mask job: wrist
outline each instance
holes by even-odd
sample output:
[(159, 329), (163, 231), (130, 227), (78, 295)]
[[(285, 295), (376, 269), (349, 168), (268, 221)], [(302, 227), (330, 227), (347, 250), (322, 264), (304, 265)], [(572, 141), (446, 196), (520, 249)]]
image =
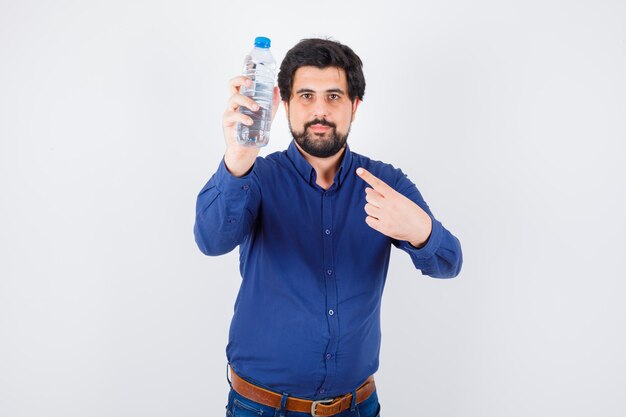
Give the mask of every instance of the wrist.
[(230, 174), (236, 177), (241, 177), (247, 174), (251, 169), (254, 164), (257, 155), (253, 153), (243, 154), (227, 150), (224, 156), (224, 163), (226, 167)]
[(420, 236), (413, 239), (408, 240), (409, 243), (414, 247), (418, 249), (419, 249), (425, 246), (430, 238), (432, 233), (432, 220), (429, 215), (428, 218), (428, 224), (429, 224), (426, 232), (420, 235)]
[(427, 240), (425, 240), (420, 243), (416, 241), (408, 241), (408, 243), (412, 246), (417, 249), (421, 249), (426, 244)]

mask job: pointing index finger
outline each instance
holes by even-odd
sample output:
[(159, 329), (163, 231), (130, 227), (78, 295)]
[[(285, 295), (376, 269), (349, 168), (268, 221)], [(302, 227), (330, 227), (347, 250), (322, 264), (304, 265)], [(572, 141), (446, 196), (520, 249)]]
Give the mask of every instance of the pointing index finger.
[(357, 175), (358, 175), (375, 190), (379, 192), (384, 196), (391, 188), (391, 187), (368, 171), (361, 167), (356, 170)]

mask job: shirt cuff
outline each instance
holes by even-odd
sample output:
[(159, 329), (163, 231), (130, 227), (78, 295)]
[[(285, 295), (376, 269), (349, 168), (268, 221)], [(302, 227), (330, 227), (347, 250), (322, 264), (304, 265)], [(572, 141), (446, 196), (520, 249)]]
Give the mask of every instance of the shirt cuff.
[(232, 175), (228, 170), (225, 164), (224, 159), (222, 159), (215, 175), (216, 185), (218, 189), (222, 192), (226, 192), (234, 190), (242, 189), (246, 192), (249, 188), (251, 180), (252, 169), (245, 175), (241, 177), (237, 177)]
[(433, 218), (432, 221), (432, 227), (431, 234), (423, 247), (417, 248), (412, 245), (407, 241), (401, 241), (399, 247), (409, 253), (413, 257), (417, 259), (427, 259), (433, 256), (439, 247), (440, 246), (443, 233), (443, 226), (439, 221)]

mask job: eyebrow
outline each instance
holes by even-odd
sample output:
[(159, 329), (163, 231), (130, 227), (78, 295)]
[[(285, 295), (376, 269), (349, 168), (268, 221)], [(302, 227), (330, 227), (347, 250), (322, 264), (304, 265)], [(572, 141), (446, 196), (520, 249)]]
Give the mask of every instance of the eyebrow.
[[(331, 88), (333, 89), (328, 89), (324, 92), (329, 93), (334, 93), (345, 94), (345, 93), (342, 89), (338, 88)], [(305, 93), (315, 93), (315, 91), (311, 89), (307, 88), (301, 88), (296, 91), (296, 94)]]

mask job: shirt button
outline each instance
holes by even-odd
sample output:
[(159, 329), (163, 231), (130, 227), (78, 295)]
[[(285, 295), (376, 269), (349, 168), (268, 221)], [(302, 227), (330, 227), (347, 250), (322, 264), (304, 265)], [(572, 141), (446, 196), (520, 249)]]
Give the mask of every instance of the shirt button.
[(327, 275), (331, 276), (333, 272), (332, 269), (328, 269), (327, 271)]
[(242, 188), (244, 190), (248, 190), (249, 189), (249, 185), (243, 185)]
[(326, 392), (325, 389), (320, 389), (319, 393), (320, 391), (320, 394), (324, 394)]
[(327, 360), (330, 360), (332, 356), (332, 355), (333, 354), (327, 353), (325, 357), (326, 357)]
[(328, 312), (329, 315), (331, 316), (335, 314), (334, 310), (330, 309)]
[(327, 229), (324, 231), (326, 235), (330, 235), (331, 233), (330, 229)]

